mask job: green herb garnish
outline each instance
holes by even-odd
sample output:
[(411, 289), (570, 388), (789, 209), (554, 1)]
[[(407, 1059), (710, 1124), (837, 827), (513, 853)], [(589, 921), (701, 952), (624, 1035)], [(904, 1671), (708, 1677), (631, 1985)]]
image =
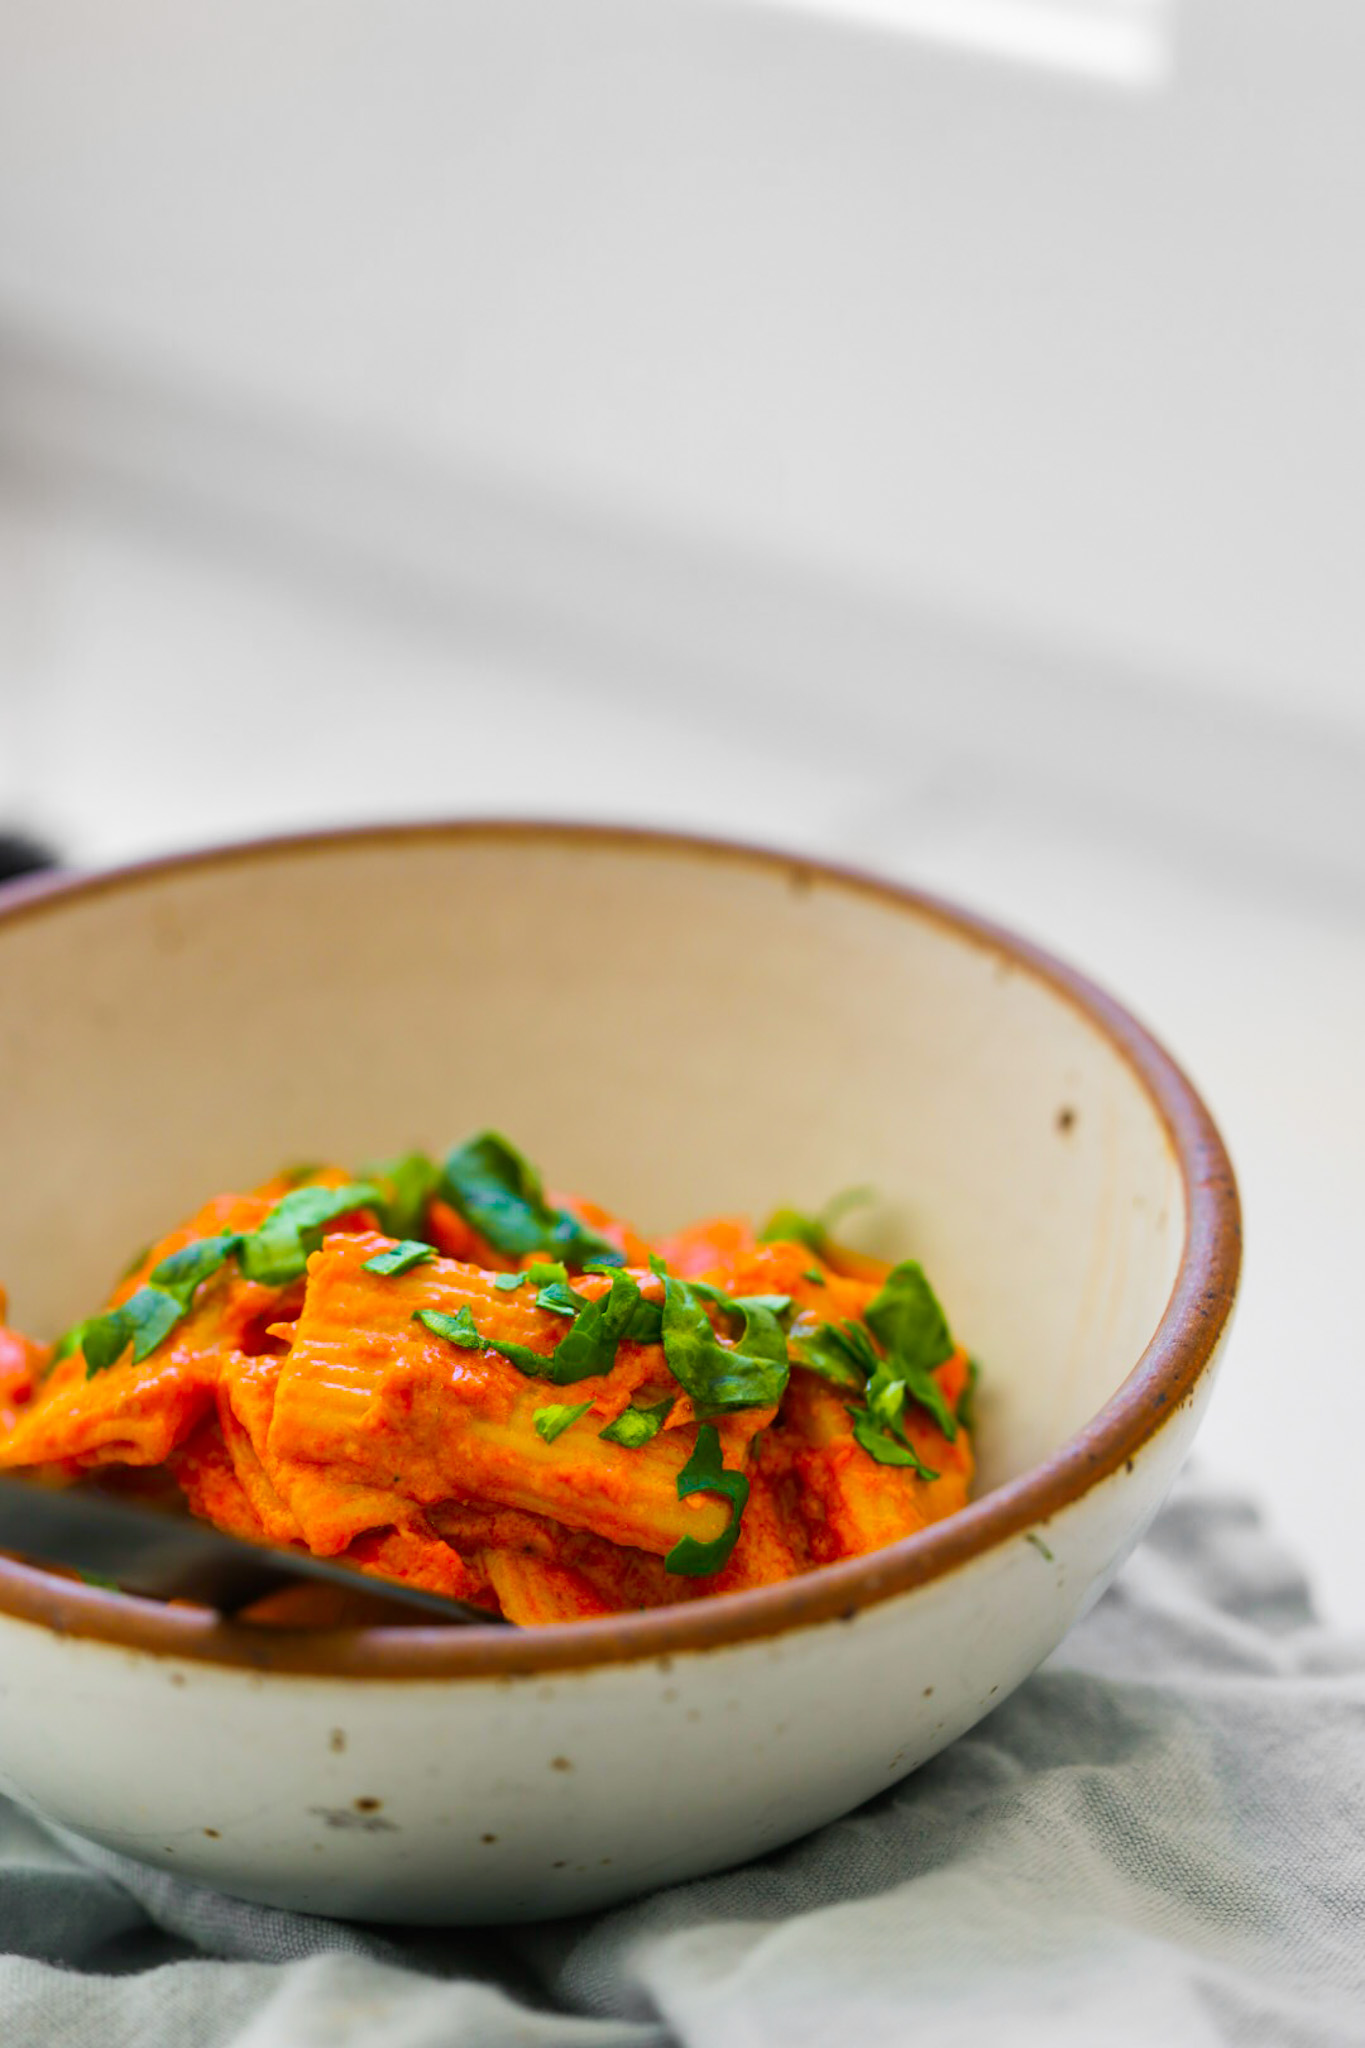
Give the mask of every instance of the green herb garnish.
[(781, 1207), (775, 1211), (759, 1234), (760, 1242), (797, 1242), (820, 1256), (825, 1255), (834, 1225), (847, 1211), (876, 1201), (876, 1190), (861, 1186), (842, 1191), (830, 1199), (818, 1213), (812, 1215), (791, 1207)]
[(60, 1358), (79, 1348), (85, 1358), (87, 1379), (114, 1365), (132, 1345), (132, 1362), (137, 1365), (150, 1355), (188, 1313), (197, 1288), (237, 1251), (240, 1241), (236, 1234), (224, 1234), (192, 1242), (158, 1262), (149, 1279), (124, 1304), (79, 1324), (62, 1339), (56, 1354)]
[(132, 1363), (141, 1363), (165, 1338), (185, 1314), (185, 1309), (173, 1295), (151, 1286), (143, 1286), (117, 1309), (107, 1311), (80, 1326), (79, 1345), (85, 1359), (87, 1379), (115, 1364), (132, 1345)]
[(79, 1348), (85, 1359), (87, 1379), (115, 1364), (131, 1345), (134, 1365), (150, 1355), (190, 1310), (196, 1290), (237, 1251), (240, 1241), (236, 1234), (224, 1234), (192, 1242), (158, 1262), (148, 1281), (121, 1306), (86, 1320), (64, 1335), (55, 1354), (60, 1358)]
[[(663, 1304), (646, 1298), (640, 1294), (629, 1324), (623, 1334), (626, 1340), (647, 1346), (661, 1343)], [(606, 1274), (610, 1279), (621, 1272), (620, 1265), (594, 1261), (588, 1263), (583, 1269), (586, 1274)], [(652, 1262), (655, 1272), (663, 1272), (662, 1263), (656, 1259)]]
[(662, 1337), (663, 1304), (640, 1296), (625, 1334), (626, 1340), (645, 1346), (660, 1345)]
[(226, 1233), (195, 1241), (170, 1254), (154, 1267), (149, 1277), (150, 1284), (169, 1294), (187, 1311), (199, 1285), (219, 1270), (228, 1258), (236, 1252), (240, 1242), (238, 1233)]
[(879, 1365), (878, 1355), (864, 1326), (854, 1319), (841, 1322), (819, 1322), (808, 1331), (799, 1326), (793, 1331), (792, 1342), (797, 1362), (836, 1386), (860, 1393)]
[(493, 1276), (493, 1285), (499, 1292), (508, 1292), (515, 1291), (528, 1283), (530, 1276), (527, 1272), (517, 1271), (497, 1274)]
[(553, 1280), (537, 1290), (536, 1306), (553, 1314), (575, 1318), (588, 1304), (587, 1298), (579, 1295), (566, 1280)]
[(695, 1279), (688, 1283), (694, 1292), (713, 1302), (727, 1312), (733, 1313), (742, 1308), (754, 1308), (765, 1310), (779, 1318), (785, 1316), (792, 1307), (792, 1297), (785, 1294), (760, 1294), (734, 1298), (720, 1288), (710, 1283)]
[(959, 1426), (970, 1433), (974, 1433), (976, 1426), (976, 1403), (980, 1372), (979, 1362), (973, 1357), (969, 1357), (966, 1383), (958, 1400), (956, 1413)]
[(362, 1180), (377, 1184), (377, 1198), (373, 1203), (385, 1234), (397, 1239), (418, 1240), (425, 1223), (428, 1203), (440, 1183), (440, 1168), (422, 1152), (411, 1152), (368, 1164), (361, 1169)]
[(714, 1540), (706, 1544), (690, 1536), (683, 1536), (665, 1556), (665, 1569), (671, 1573), (692, 1576), (707, 1576), (721, 1569), (734, 1549), (750, 1490), (749, 1481), (743, 1473), (724, 1467), (718, 1434), (713, 1425), (703, 1424), (699, 1429), (695, 1449), (677, 1477), (677, 1494), (680, 1501), (697, 1492), (718, 1493), (731, 1503), (731, 1517), (727, 1528)]
[(908, 1396), (931, 1414), (949, 1442), (956, 1438), (957, 1422), (952, 1409), (933, 1375), (933, 1369), (951, 1357), (955, 1348), (944, 1314), (919, 1264), (912, 1260), (896, 1265), (866, 1312), (866, 1321), (886, 1352), (888, 1366), (894, 1369), (894, 1377), (904, 1381)]
[(549, 1405), (534, 1411), (533, 1422), (536, 1432), (547, 1444), (553, 1441), (586, 1413), (592, 1405), (590, 1401), (574, 1405)]
[[(772, 1302), (786, 1297), (730, 1299), (711, 1287), (689, 1284), (669, 1274), (656, 1261), (655, 1269), (663, 1280), (665, 1295), (661, 1329), (665, 1361), (701, 1416), (774, 1405), (780, 1401), (789, 1376), (787, 1343)], [(722, 1345), (705, 1310), (703, 1297), (716, 1301), (725, 1315), (740, 1319), (743, 1331), (733, 1346)]]
[(640, 1304), (639, 1286), (626, 1272), (617, 1271), (606, 1294), (583, 1303), (571, 1327), (554, 1351), (552, 1378), (561, 1385), (611, 1372), (620, 1342), (628, 1335)]
[(390, 1277), (400, 1275), (421, 1264), (434, 1260), (437, 1255), (433, 1247), (420, 1240), (406, 1239), (364, 1262), (363, 1270)]
[(904, 1379), (896, 1377), (889, 1361), (883, 1361), (867, 1385), (865, 1405), (852, 1413), (855, 1439), (878, 1463), (911, 1468), (924, 1480), (934, 1480), (940, 1475), (923, 1461), (905, 1436), (903, 1412), (908, 1390)]
[(84, 1337), (96, 1317), (76, 1323), (61, 1334), (54, 1344), (49, 1369), (82, 1347)]
[(239, 1261), (245, 1278), (272, 1287), (282, 1287), (303, 1276), (310, 1254), (319, 1247), (326, 1224), (360, 1207), (383, 1207), (382, 1191), (371, 1182), (357, 1182), (334, 1188), (311, 1186), (293, 1190), (277, 1203), (258, 1227), (240, 1240)]
[(530, 1377), (553, 1378), (553, 1359), (524, 1346), (491, 1338), (479, 1332), (467, 1304), (454, 1316), (442, 1311), (418, 1309), (412, 1319), (422, 1324), (436, 1335), (463, 1349), (495, 1351)]
[(646, 1408), (627, 1407), (617, 1418), (598, 1433), (600, 1438), (633, 1449), (638, 1449), (653, 1439), (662, 1429), (673, 1406), (675, 1397), (670, 1396), (657, 1404)]
[(434, 1334), (462, 1348), (485, 1348), (485, 1341), (475, 1324), (471, 1310), (465, 1305), (454, 1315), (442, 1311), (422, 1309), (415, 1312), (412, 1319), (422, 1324)]
[(85, 1358), (87, 1378), (113, 1366), (131, 1346), (134, 1365), (151, 1355), (189, 1311), (198, 1287), (235, 1256), (246, 1278), (279, 1287), (299, 1277), (328, 1220), (374, 1201), (378, 1191), (366, 1182), (332, 1190), (315, 1186), (293, 1189), (272, 1208), (255, 1231), (247, 1234), (225, 1233), (193, 1241), (161, 1259), (145, 1283), (124, 1304), (73, 1326), (57, 1343), (53, 1363), (79, 1349)]
[(481, 1335), (467, 1306), (454, 1318), (440, 1311), (418, 1311), (415, 1318), (443, 1338), (464, 1348), (491, 1348), (528, 1375), (566, 1386), (611, 1372), (619, 1343), (626, 1337), (636, 1317), (641, 1301), (638, 1285), (626, 1272), (616, 1269), (608, 1292), (594, 1300), (579, 1296), (558, 1279), (537, 1294), (537, 1304), (573, 1318), (569, 1329), (549, 1356), (516, 1344)]
[(441, 1193), (488, 1242), (511, 1256), (546, 1253), (581, 1268), (589, 1259), (616, 1266), (625, 1263), (621, 1254), (608, 1240), (563, 1209), (554, 1209), (546, 1202), (541, 1178), (530, 1164), (500, 1133), (484, 1132), (450, 1153), (441, 1175)]
[(818, 1254), (823, 1252), (825, 1240), (816, 1219), (794, 1208), (784, 1207), (775, 1210), (759, 1233), (759, 1241), (764, 1243), (781, 1242), (797, 1243)]

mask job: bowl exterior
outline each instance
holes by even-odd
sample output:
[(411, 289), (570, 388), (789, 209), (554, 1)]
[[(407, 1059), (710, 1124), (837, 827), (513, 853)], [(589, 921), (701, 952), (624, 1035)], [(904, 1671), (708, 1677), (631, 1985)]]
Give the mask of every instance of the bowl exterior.
[[(960, 1514), (878, 1554), (743, 1596), (542, 1631), (387, 1630), (289, 1638), (122, 1598), (0, 1560), (0, 1790), (84, 1839), (248, 1899), (316, 1913), (407, 1922), (498, 1922), (574, 1913), (773, 1850), (885, 1789), (972, 1726), (1032, 1671), (1103, 1588), (1158, 1509), (1206, 1402), (1237, 1279), (1237, 1201), (1225, 1153), (1197, 1097), (1146, 1034), (1102, 994), (1018, 941), (903, 891), (752, 851), (588, 829), (474, 826), (318, 838), (167, 863), (0, 907), (0, 1242), (20, 1322), (57, 1329), (77, 1299), (95, 1299), (116, 1254), (217, 1185), (249, 1185), (283, 1156), (357, 1159), (493, 1120), (654, 1228), (720, 1204), (737, 1212), (870, 1178), (895, 1198), (893, 1243), (922, 1257), (984, 1357), (981, 1496)], [(584, 946), (584, 930), (647, 935), (649, 945)]]

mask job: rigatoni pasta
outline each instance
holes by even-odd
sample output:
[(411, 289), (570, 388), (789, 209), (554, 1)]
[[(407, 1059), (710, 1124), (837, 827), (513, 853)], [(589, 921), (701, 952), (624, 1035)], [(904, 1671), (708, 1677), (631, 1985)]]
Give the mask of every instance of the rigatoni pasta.
[[(526, 1625), (576, 1620), (760, 1586), (887, 1545), (964, 1505), (973, 1473), (970, 1400), (974, 1371), (916, 1262), (888, 1267), (839, 1249), (822, 1223), (782, 1210), (762, 1232), (741, 1218), (718, 1218), (651, 1240), (589, 1200), (556, 1197), (508, 1140), (487, 1131), (436, 1162), (412, 1153), (351, 1176), (336, 1166), (299, 1169), (244, 1195), (222, 1194), (140, 1256), (101, 1309), (48, 1348), (5, 1328), (0, 1295), (0, 1467), (40, 1467), (58, 1484), (113, 1465), (172, 1481), (193, 1512), (245, 1538), (344, 1560), (366, 1574), (447, 1593)], [(347, 1620), (347, 1595), (303, 1587), (262, 1602), (259, 1621), (298, 1626)]]

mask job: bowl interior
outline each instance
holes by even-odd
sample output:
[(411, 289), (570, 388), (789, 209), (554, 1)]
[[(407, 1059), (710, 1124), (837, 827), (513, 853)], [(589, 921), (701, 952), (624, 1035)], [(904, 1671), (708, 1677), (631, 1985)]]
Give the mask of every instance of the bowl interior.
[(781, 1201), (816, 1208), (837, 1189), (870, 1183), (878, 1199), (845, 1226), (866, 1247), (922, 1258), (960, 1336), (983, 1362), (981, 1486), (994, 1486), (1045, 1458), (1096, 1411), (1131, 1370), (1160, 1319), (1176, 1274), (1186, 1221), (1181, 1175), (1163, 1119), (1135, 1070), (1083, 1006), (1025, 961), (925, 905), (776, 858), (610, 834), (478, 827), (297, 842), (152, 869), (30, 904), (0, 922), (0, 1267), (16, 1321), (48, 1335), (92, 1308), (132, 1252), (215, 1189), (249, 1184), (289, 1161), (328, 1157), (350, 1164), (416, 1144), (436, 1149), (488, 1123), (505, 1129), (559, 1186), (588, 1192), (651, 1229), (719, 1210), (761, 1215)]

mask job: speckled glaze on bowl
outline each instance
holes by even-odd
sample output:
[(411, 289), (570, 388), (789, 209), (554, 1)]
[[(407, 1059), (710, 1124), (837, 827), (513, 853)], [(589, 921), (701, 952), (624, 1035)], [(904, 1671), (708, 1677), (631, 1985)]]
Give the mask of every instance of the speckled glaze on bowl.
[(0, 905), (0, 1263), (20, 1323), (51, 1332), (97, 1298), (122, 1257), (211, 1188), (251, 1183), (289, 1157), (363, 1157), (503, 1125), (562, 1183), (584, 1187), (651, 1228), (722, 1208), (753, 1213), (868, 1181), (884, 1193), (880, 1248), (922, 1256), (964, 1339), (984, 1361), (979, 1498), (961, 1515), (881, 1553), (774, 1588), (663, 1612), (531, 1632), (420, 1629), (274, 1634), (107, 1593), (0, 1560), (0, 1789), (94, 1841), (244, 1897), (324, 1914), (424, 1922), (494, 1922), (575, 1912), (768, 1850), (851, 1808), (929, 1758), (1009, 1694), (1098, 1595), (1153, 1516), (1192, 1438), (1232, 1308), (1239, 1263), (1238, 1199), (1223, 1145), (1190, 1085), (1138, 1025), (1099, 991), (1026, 944), (946, 906), (874, 881), (755, 850), (593, 828), (478, 824), (357, 832), (240, 847), (65, 884), (23, 884)]

